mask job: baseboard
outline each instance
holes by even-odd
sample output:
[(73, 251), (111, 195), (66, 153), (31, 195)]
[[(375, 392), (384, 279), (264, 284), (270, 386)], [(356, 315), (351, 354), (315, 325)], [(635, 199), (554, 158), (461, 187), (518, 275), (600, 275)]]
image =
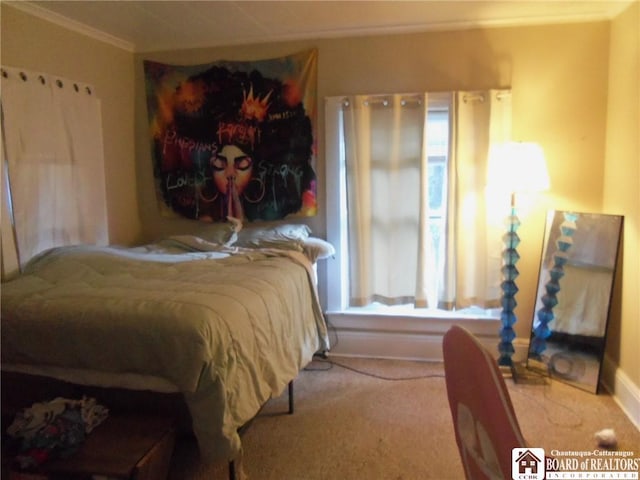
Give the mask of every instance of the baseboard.
[(515, 362), (526, 363), (528, 356), (529, 346), (530, 342), (530, 338), (516, 338), (513, 342), (515, 352), (513, 356), (513, 359)]
[(342, 356), (410, 360), (429, 361), (442, 361), (442, 335), (411, 334), (351, 331), (338, 331), (338, 342), (331, 348), (330, 355)]
[[(442, 333), (435, 334), (362, 331), (339, 330), (335, 332), (337, 336), (337, 344), (332, 348), (330, 354), (338, 356), (378, 358), (426, 361), (442, 361)], [(525, 361), (528, 345), (524, 345), (524, 340), (520, 342), (514, 341), (515, 353), (513, 357), (515, 362)], [(494, 338), (487, 336), (480, 338), (481, 343), (491, 351), (495, 351), (497, 357), (497, 347), (499, 340), (496, 334)]]
[(605, 355), (602, 368), (601, 383), (604, 387), (612, 396), (621, 409), (628, 417), (638, 430), (640, 430), (640, 387), (633, 382), (609, 357)]

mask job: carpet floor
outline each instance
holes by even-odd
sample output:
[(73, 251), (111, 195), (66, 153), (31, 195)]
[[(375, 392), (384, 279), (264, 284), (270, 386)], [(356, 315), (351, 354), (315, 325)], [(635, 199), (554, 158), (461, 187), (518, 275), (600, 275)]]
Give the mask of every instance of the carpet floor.
[[(350, 358), (332, 358), (331, 363), (315, 360), (295, 380), (295, 413), (288, 415), (287, 393), (270, 401), (242, 437), (244, 454), (241, 468), (249, 480), (387, 480), (460, 479), (464, 476), (455, 440), (446, 393), (443, 364), (436, 363)], [(611, 428), (617, 433), (618, 449), (634, 451), (636, 458), (640, 457), (640, 432), (607, 393), (595, 395), (556, 381), (541, 385), (522, 385), (506, 380), (522, 431), (530, 446), (567, 451), (593, 450), (596, 446), (594, 434), (604, 428)], [(174, 449), (169, 480), (215, 480), (228, 478), (227, 464), (204, 465), (199, 462), (197, 447), (192, 438), (180, 437)]]

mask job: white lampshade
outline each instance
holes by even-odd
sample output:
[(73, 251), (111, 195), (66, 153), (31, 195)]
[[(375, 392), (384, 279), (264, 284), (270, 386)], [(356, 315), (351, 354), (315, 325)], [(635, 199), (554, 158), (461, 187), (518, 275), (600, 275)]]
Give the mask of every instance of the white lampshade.
[(493, 146), (490, 151), (487, 175), (487, 181), (489, 188), (502, 190), (510, 192), (533, 192), (547, 190), (550, 186), (550, 182), (543, 151), (539, 144), (523, 142), (508, 142)]

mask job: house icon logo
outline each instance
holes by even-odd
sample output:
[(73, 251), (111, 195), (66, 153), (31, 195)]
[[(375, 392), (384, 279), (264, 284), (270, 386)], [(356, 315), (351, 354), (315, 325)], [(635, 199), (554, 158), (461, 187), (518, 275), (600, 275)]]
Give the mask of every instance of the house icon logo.
[(545, 454), (544, 449), (540, 448), (514, 448), (512, 451), (512, 480), (544, 480), (545, 476), (545, 462), (544, 464)]

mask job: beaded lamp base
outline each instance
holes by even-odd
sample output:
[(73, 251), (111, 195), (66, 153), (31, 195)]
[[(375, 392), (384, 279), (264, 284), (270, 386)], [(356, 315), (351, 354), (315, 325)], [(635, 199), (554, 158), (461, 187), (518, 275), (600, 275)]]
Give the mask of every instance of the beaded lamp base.
[(502, 310), (501, 317), (500, 342), (498, 345), (499, 356), (498, 361), (499, 366), (507, 366), (509, 367), (513, 365), (512, 357), (515, 351), (512, 343), (516, 336), (513, 326), (517, 320), (515, 313), (515, 308), (517, 305), (515, 298), (518, 288), (515, 281), (519, 273), (516, 267), (516, 264), (520, 257), (517, 251), (517, 247), (520, 243), (520, 239), (516, 232), (521, 223), (516, 214), (516, 209), (512, 205), (510, 214), (506, 221), (508, 229), (503, 238), (504, 245), (505, 247), (502, 254), (503, 264), (502, 270), (503, 280), (501, 284), (502, 294), (501, 302)]

